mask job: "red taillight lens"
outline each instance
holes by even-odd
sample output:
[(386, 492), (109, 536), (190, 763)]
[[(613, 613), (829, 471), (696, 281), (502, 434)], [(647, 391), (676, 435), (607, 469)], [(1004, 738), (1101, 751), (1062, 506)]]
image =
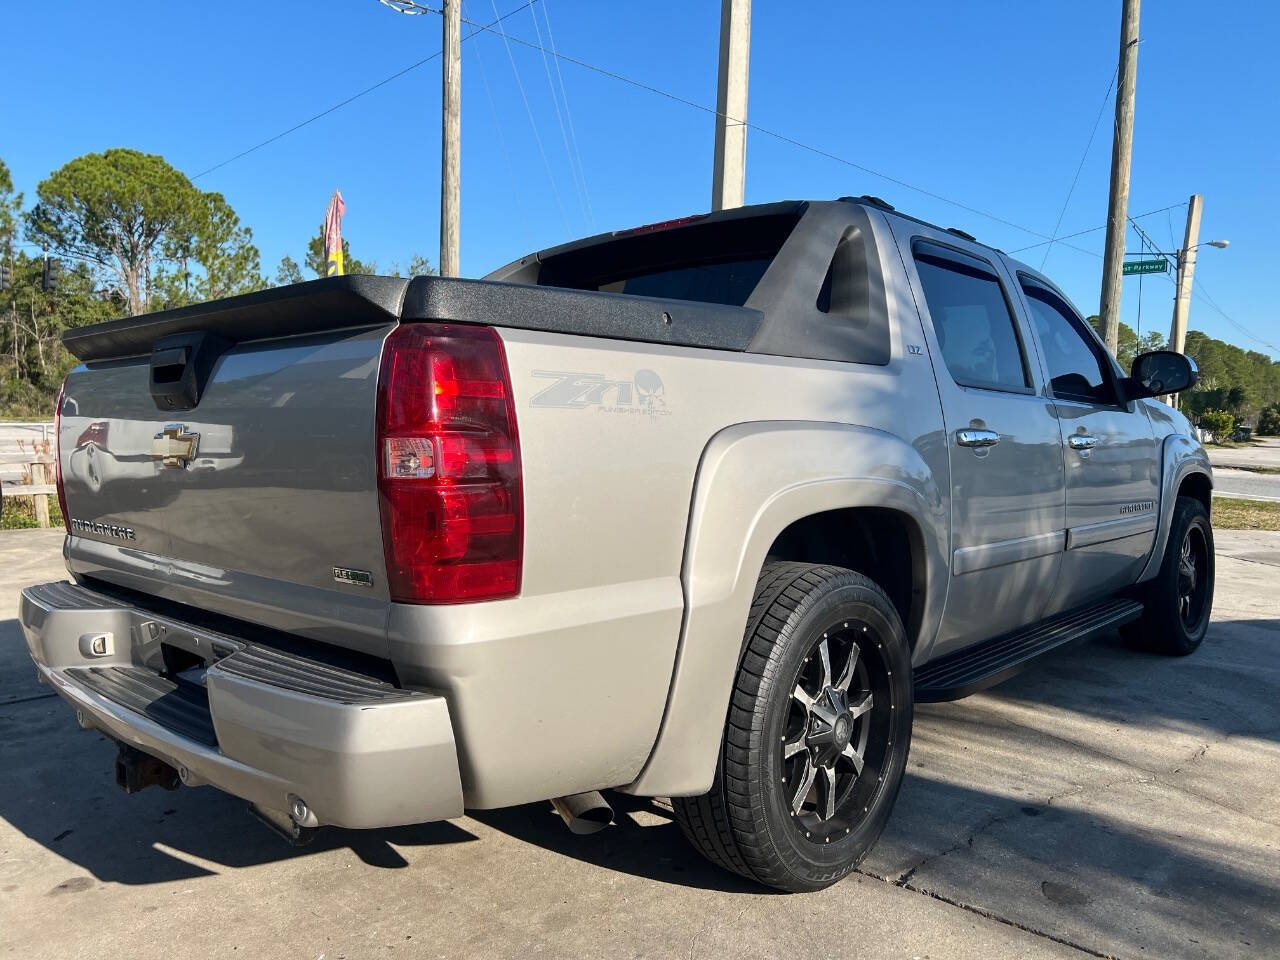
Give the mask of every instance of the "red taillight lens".
[(501, 339), (492, 328), (444, 324), (405, 324), (392, 331), (384, 345), (380, 371), (378, 409), (378, 458), (381, 516), (389, 587), (392, 601), (412, 603), (444, 603), (512, 597), (519, 592), (522, 562), (522, 485), (514, 403)]
[[(54, 465), (55, 481), (60, 510), (62, 515), (67, 533), (70, 534), (71, 530), (62, 471), (61, 440), (62, 410), (65, 394), (65, 379), (57, 397), (55, 409), (55, 436)], [(103, 433), (105, 438), (105, 423)]]

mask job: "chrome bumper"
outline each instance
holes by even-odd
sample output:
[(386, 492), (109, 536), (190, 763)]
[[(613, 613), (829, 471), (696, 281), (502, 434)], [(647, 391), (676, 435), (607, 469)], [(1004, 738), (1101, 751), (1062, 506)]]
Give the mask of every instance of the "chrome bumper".
[[(75, 708), (80, 723), (170, 763), (188, 786), (209, 784), (270, 811), (287, 812), (301, 799), (307, 812), (300, 825), (369, 828), (433, 821), (461, 816), (463, 803), (455, 743), (447, 702), (440, 696), (400, 689), (370, 677), (155, 614), (67, 581), (26, 588), (21, 597), (20, 622), (40, 678)], [(202, 684), (175, 680), (164, 672), (161, 659), (164, 645), (201, 657), (207, 664)]]

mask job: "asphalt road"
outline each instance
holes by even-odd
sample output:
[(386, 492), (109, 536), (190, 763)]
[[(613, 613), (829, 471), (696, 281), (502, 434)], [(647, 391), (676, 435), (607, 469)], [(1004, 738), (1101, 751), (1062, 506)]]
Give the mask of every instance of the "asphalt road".
[(1222, 467), (1214, 467), (1214, 493), (1218, 496), (1275, 501), (1280, 501), (1280, 474), (1266, 474)]
[[(1214, 467), (1214, 495), (1280, 501), (1280, 473), (1256, 472), (1259, 467), (1280, 471), (1280, 438), (1267, 437), (1245, 446), (1224, 448), (1212, 447), (1207, 448)], [(1242, 469), (1253, 466), (1254, 470)]]
[(908, 775), (888, 831), (858, 874), (819, 895), (772, 895), (711, 868), (687, 848), (662, 804), (617, 797), (621, 823), (593, 839), (570, 836), (545, 804), (478, 814), (455, 822), (366, 833), (326, 830), (311, 848), (290, 849), (247, 816), (241, 803), (207, 788), (124, 796), (112, 783), (113, 747), (98, 735), (78, 731), (68, 708), (36, 683), (14, 618), (19, 586), (61, 576), (58, 533), (22, 531), (0, 534), (0, 955), (28, 958), (362, 957), (904, 957), (1255, 957), (1275, 954), (1280, 929), (1280, 535), (1220, 533), (1215, 618), (1207, 643), (1193, 658), (1170, 660), (1130, 651), (1114, 636), (1046, 658), (1034, 670), (964, 702), (920, 707)]

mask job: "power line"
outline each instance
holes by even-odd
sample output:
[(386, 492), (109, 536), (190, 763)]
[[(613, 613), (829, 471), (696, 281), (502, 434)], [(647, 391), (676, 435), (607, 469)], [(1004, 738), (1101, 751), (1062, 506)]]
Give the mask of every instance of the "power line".
[[(1236, 329), (1250, 339), (1269, 348), (1272, 352), (1280, 354), (1280, 348), (1257, 335), (1230, 316), (1221, 308), (1208, 292), (1202, 280), (1198, 280), (1192, 291), (1192, 297), (1197, 296), (1211, 307), (1225, 320)], [(1130, 219), (1131, 224), (1141, 237), (1163, 256), (1171, 256), (1171, 254), (1163, 253), (1145, 231), (1135, 222)], [(1164, 274), (1168, 279), (1176, 285), (1174, 278)]]
[[(533, 241), (529, 232), (529, 218), (523, 202), (521, 192), (517, 185), (510, 153), (507, 142), (487, 78), (487, 72), (485, 68), (480, 45), (472, 47), (480, 73), (483, 87), (490, 107), (495, 129), (507, 171), (509, 184), (525, 235), (527, 243), (531, 245)], [(465, 15), (465, 3), (462, 9)]]
[(1084, 165), (1089, 153), (1118, 74), (1119, 68), (1117, 63), (1101, 103), (1092, 129), (1076, 170), (1074, 176), (1052, 232), (1052, 237), (1046, 247), (1040, 268), (1042, 273), (1077, 184)]
[[(436, 52), (382, 79), (358, 92), (314, 115), (194, 175), (191, 180), (197, 180), (221, 168), (261, 149), (297, 131), (401, 77), (439, 58), (441, 52)], [(491, 27), (531, 6), (536, 0), (528, 0), (528, 2), (499, 17), (484, 28)], [(474, 36), (480, 30), (474, 29), (462, 40), (464, 42)], [(405, 12), (398, 4), (392, 8)], [(469, 21), (473, 28), (479, 26)], [(405, 6), (417, 6), (412, 3)]]
[[(501, 30), (500, 34), (507, 43), (515, 43), (622, 83), (627, 84), (714, 116), (723, 116), (732, 122), (739, 123), (756, 132), (852, 168), (920, 194), (1047, 241), (1054, 239), (1044, 233), (901, 179), (750, 121), (726, 116), (716, 109), (678, 95), (666, 90), (555, 50), (549, 50), (538, 44)], [(440, 11), (411, 0), (396, 0), (397, 6), (409, 6), (424, 12), (440, 13)], [(479, 31), (492, 32), (491, 25), (478, 24), (464, 17), (464, 21)], [(1093, 252), (1064, 243), (1069, 248), (1094, 256)], [(1052, 241), (1062, 243), (1062, 237)]]
[[(554, 61), (561, 94), (561, 98), (564, 104), (569, 133), (583, 189), (587, 212), (588, 220), (591, 224), (595, 223), (583, 163), (569, 105), (559, 59), (556, 55)], [(546, 23), (550, 45), (553, 54), (557, 54), (557, 50), (549, 18), (549, 11), (548, 4), (543, 0), (542, 7), (543, 18)]]
[[(542, 58), (543, 67), (557, 120), (576, 195), (584, 221), (586, 220), (586, 206), (582, 191), (582, 187), (573, 159), (563, 115), (550, 67), (550, 59), (544, 51)], [(531, 17), (539, 44), (542, 45), (542, 34), (536, 10), (533, 9)]]
[[(1082, 230), (1051, 240), (1047, 240), (1037, 243), (1028, 245), (1008, 251), (1010, 255), (1041, 247), (1050, 242), (1061, 243), (1065, 240), (1075, 238), (1106, 229), (1106, 224)], [(1181, 202), (1129, 217), (1130, 220), (1140, 219), (1181, 207), (1186, 206), (1186, 200)], [(1100, 254), (1081, 250), (1085, 252), (1100, 258)], [(1082, 250), (1077, 247), (1070, 247), (1073, 249)]]
[(1209, 294), (1202, 281), (1197, 280), (1197, 284), (1193, 289), (1193, 296), (1197, 295), (1206, 302), (1225, 320), (1239, 331), (1252, 340), (1267, 347), (1275, 354), (1280, 354), (1280, 348), (1268, 341), (1261, 338), (1228, 315)]
[[(508, 57), (512, 67), (518, 89), (529, 119), (535, 140), (550, 182), (553, 195), (563, 223), (567, 229), (568, 223), (564, 209), (551, 167), (523, 84), (505, 30), (499, 25), (498, 34), (502, 37)], [(467, 19), (467, 22), (473, 26), (480, 26)], [(490, 0), (492, 6), (495, 0)]]

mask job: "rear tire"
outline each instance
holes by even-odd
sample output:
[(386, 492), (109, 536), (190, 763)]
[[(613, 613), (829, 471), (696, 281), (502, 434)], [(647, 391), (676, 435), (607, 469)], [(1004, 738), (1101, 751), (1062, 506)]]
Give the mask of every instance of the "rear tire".
[(909, 750), (913, 707), (910, 654), (899, 615), (883, 590), (868, 578), (843, 568), (790, 562), (767, 563), (757, 584), (713, 785), (703, 797), (672, 798), (677, 821), (692, 844), (712, 862), (762, 884), (788, 891), (815, 891), (841, 880), (865, 857), (885, 826), (901, 783)]
[(1203, 640), (1208, 628), (1212, 606), (1215, 572), (1213, 534), (1208, 512), (1200, 501), (1189, 497), (1179, 497), (1176, 501), (1164, 557), (1157, 575), (1145, 586), (1140, 598), (1144, 604), (1144, 612), (1140, 619), (1122, 628), (1122, 636), (1147, 650), (1171, 656), (1185, 656), (1195, 651)]

